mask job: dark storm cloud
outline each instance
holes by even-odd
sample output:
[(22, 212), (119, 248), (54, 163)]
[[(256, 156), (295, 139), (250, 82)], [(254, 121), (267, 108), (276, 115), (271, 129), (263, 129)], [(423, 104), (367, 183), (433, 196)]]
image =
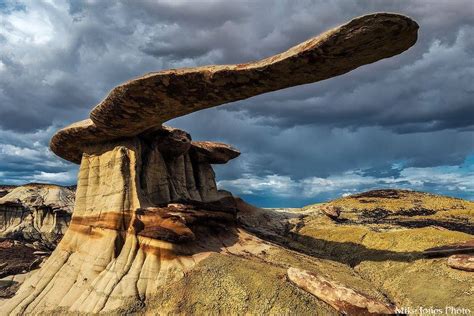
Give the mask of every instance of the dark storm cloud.
[[(417, 45), (401, 55), (360, 68), (348, 74), (318, 83), (267, 94), (216, 109), (207, 110), (174, 120), (170, 124), (189, 130), (195, 139), (226, 141), (243, 150), (240, 158), (216, 169), (223, 185), (245, 195), (241, 188), (254, 187), (253, 195), (267, 201), (280, 201), (286, 189), (306, 202), (315, 196), (323, 198), (348, 190), (389, 185), (412, 186), (419, 185), (409, 174), (429, 173), (447, 188), (449, 183), (458, 196), (469, 194), (469, 178), (464, 178), (465, 169), (448, 169), (459, 176), (443, 177), (437, 166), (460, 166), (473, 153), (474, 143), (474, 57), (474, 23), (472, 19), (473, 5), (471, 0), (449, 1), (292, 1), (288, 0), (274, 1), (76, 1), (67, 2), (7, 1), (0, 6), (0, 182), (45, 181), (75, 181), (75, 167), (54, 157), (47, 149), (48, 140), (56, 128), (87, 117), (89, 112), (115, 85), (146, 72), (169, 68), (188, 67), (208, 64), (237, 63), (259, 59), (282, 51), (321, 32), (359, 15), (380, 11), (398, 12), (412, 17), (421, 25)], [(326, 186), (331, 192), (309, 190), (312, 186)], [(431, 186), (428, 176), (424, 176), (426, 187)]]
[(46, 130), (33, 133), (19, 134), (9, 131), (0, 131), (0, 183), (19, 184), (29, 182), (50, 182), (62, 184), (70, 184), (75, 182), (77, 168), (56, 158), (48, 149), (47, 145), (47, 141), (57, 127), (51, 127)]
[(325, 126), (298, 126), (291, 128), (283, 128), (261, 124), (259, 119), (248, 117), (246, 113), (234, 112), (220, 110), (203, 111), (175, 121), (175, 126), (186, 127), (192, 126), (194, 139), (203, 140), (207, 139), (224, 141), (234, 145), (242, 151), (241, 157), (231, 164), (232, 168), (227, 165), (218, 167), (219, 175), (224, 179), (232, 179), (243, 173), (248, 173), (262, 176), (275, 173), (292, 176), (295, 180), (311, 176), (325, 177), (351, 169), (390, 168), (393, 164), (402, 163), (404, 167), (432, 167), (440, 165), (454, 165), (461, 164), (467, 155), (473, 152), (474, 144), (473, 132), (467, 131), (445, 130), (427, 133), (398, 134), (390, 130), (379, 127), (364, 127), (356, 129), (344, 128), (329, 128)]
[(472, 78), (474, 78), (474, 64), (473, 51), (469, 46), (470, 40), (474, 35), (474, 27), (462, 27), (454, 35), (454, 43), (446, 44), (433, 40), (424, 53), (411, 59), (404, 59), (404, 55), (376, 64), (370, 65), (338, 78), (334, 78), (321, 83), (278, 92), (242, 102), (237, 106), (230, 108), (240, 111), (247, 111), (250, 116), (262, 116), (271, 124), (288, 127), (305, 124), (324, 125), (341, 127), (384, 126), (400, 133), (439, 130), (453, 128), (471, 128), (474, 124), (474, 91), (472, 87)]
[(155, 1), (149, 0), (141, 1), (127, 0), (122, 3), (129, 14), (142, 21), (146, 21), (149, 25), (157, 22), (169, 24), (178, 24), (186, 27), (204, 29), (208, 29), (218, 27), (229, 21), (233, 21), (238, 22), (244, 20), (250, 14), (250, 10), (249, 6), (251, 2), (246, 0), (238, 1), (200, 1), (196, 2), (182, 1)]

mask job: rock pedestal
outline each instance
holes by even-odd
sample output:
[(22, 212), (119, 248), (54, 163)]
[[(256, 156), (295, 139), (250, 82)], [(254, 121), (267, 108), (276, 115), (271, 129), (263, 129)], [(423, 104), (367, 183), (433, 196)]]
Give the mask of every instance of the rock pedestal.
[(50, 307), (67, 307), (69, 311), (94, 312), (111, 310), (120, 306), (124, 298), (143, 300), (160, 285), (182, 277), (183, 273), (199, 260), (193, 256), (196, 237), (195, 226), (218, 226), (233, 222), (235, 213), (231, 194), (217, 190), (214, 173), (208, 161), (217, 162), (216, 155), (223, 162), (239, 155), (235, 149), (223, 144), (208, 143), (208, 150), (202, 150), (199, 142), (195, 145), (187, 134), (180, 130), (165, 128), (151, 133), (109, 143), (90, 146), (85, 149), (79, 171), (75, 210), (69, 229), (58, 247), (39, 272), (29, 279), (7, 306), (8, 312), (19, 313), (30, 312), (37, 309), (46, 310)]

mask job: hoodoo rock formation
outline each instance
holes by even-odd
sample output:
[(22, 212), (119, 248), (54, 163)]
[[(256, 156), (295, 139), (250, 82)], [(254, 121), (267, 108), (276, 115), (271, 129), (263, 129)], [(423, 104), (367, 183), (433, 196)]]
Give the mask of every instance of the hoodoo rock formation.
[(38, 243), (45, 248), (54, 248), (57, 243), (62, 237), (68, 227), (72, 214), (74, 203), (74, 191), (67, 187), (45, 184), (33, 184), (35, 183), (12, 188), (2, 197), (0, 197), (0, 237)]
[[(360, 66), (399, 54), (416, 43), (418, 25), (407, 17), (395, 14), (380, 13), (360, 17), (294, 47), (283, 53), (253, 63), (168, 70), (145, 75), (114, 88), (104, 100), (92, 110), (90, 118), (60, 130), (52, 137), (51, 148), (58, 156), (80, 165), (74, 212), (69, 228), (54, 252), (41, 268), (24, 282), (15, 296), (0, 307), (1, 314), (36, 313), (40, 311), (82, 312), (92, 313), (116, 311), (134, 306), (140, 308), (153, 305), (153, 297), (166, 296), (168, 286), (177, 285), (184, 275), (203, 272), (196, 266), (211, 255), (228, 254), (265, 258), (280, 251), (273, 246), (246, 232), (235, 220), (239, 205), (230, 193), (218, 190), (211, 164), (224, 163), (238, 156), (239, 152), (228, 145), (211, 142), (193, 142), (186, 132), (162, 125), (167, 121), (182, 115), (276, 90), (319, 81), (346, 73)], [(282, 294), (293, 297), (284, 304), (317, 304), (307, 298), (298, 298), (292, 288), (281, 288)], [(214, 257), (213, 263), (228, 266), (230, 271), (239, 267), (239, 260), (229, 264), (224, 257)], [(277, 259), (267, 270), (277, 275)], [(173, 311), (173, 307), (157, 306), (160, 312)], [(296, 309), (281, 305), (280, 311)], [(194, 286), (188, 283), (182, 294)], [(273, 302), (271, 309), (281, 303)]]

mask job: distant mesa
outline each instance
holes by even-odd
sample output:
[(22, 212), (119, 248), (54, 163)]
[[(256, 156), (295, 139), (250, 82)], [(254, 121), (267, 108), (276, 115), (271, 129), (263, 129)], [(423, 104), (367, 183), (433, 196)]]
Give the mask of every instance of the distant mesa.
[[(223, 164), (238, 156), (239, 152), (231, 146), (215, 142), (193, 142), (190, 135), (184, 131), (162, 125), (167, 121), (183, 115), (273, 91), (332, 78), (367, 64), (402, 53), (416, 43), (418, 24), (409, 18), (398, 14), (378, 13), (360, 17), (269, 58), (245, 64), (209, 66), (168, 70), (150, 73), (117, 86), (92, 111), (88, 119), (75, 123), (57, 132), (51, 140), (50, 147), (58, 156), (80, 165), (74, 212), (68, 230), (47, 262), (23, 283), (16, 295), (0, 307), (0, 313), (18, 314), (50, 311), (84, 313), (127, 311), (132, 307), (151, 306), (157, 296), (166, 297), (169, 285), (177, 286), (184, 277), (191, 277), (202, 262), (212, 256), (208, 264), (225, 264), (228, 273), (246, 258), (255, 258), (276, 248), (250, 234), (237, 223), (238, 209), (243, 205), (228, 192), (218, 190), (211, 164)], [(265, 287), (278, 286), (287, 290), (288, 299), (271, 304), (293, 304), (294, 308), (314, 312), (315, 301), (300, 299), (276, 272), (276, 266), (259, 259), (251, 263), (255, 272), (258, 265), (264, 265), (263, 273), (274, 273), (275, 277)], [(181, 314), (179, 302), (171, 306), (172, 294), (158, 310)], [(194, 293), (191, 299), (201, 295), (207, 296), (213, 289), (202, 289), (209, 285), (207, 280)], [(242, 313), (237, 310), (219, 309), (217, 313)], [(185, 295), (194, 283), (176, 292)], [(201, 273), (220, 273), (222, 266)], [(255, 292), (249, 299), (254, 299), (266, 293)], [(211, 278), (217, 282), (225, 278), (225, 274)], [(273, 313), (289, 313), (287, 306)], [(218, 305), (223, 295), (210, 301)], [(234, 256), (229, 265), (226, 255)], [(201, 301), (191, 305), (199, 309)], [(232, 288), (233, 293), (239, 293), (240, 289)], [(244, 296), (235, 305), (247, 300)]]

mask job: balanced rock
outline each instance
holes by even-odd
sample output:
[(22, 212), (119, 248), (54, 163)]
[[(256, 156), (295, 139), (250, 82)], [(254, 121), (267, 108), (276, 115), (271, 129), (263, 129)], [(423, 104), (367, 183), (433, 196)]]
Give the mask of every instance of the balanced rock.
[(168, 120), (200, 110), (285, 88), (319, 81), (343, 74), (363, 65), (396, 55), (406, 50), (416, 42), (418, 25), (407, 17), (395, 14), (378, 13), (358, 18), (298, 45), (281, 54), (247, 64), (212, 66), (168, 70), (148, 74), (125, 83), (113, 89), (105, 99), (92, 110), (90, 118), (73, 124), (57, 132), (50, 142), (51, 150), (64, 159), (80, 164), (74, 213), (69, 228), (56, 249), (41, 268), (24, 282), (15, 296), (0, 307), (1, 314), (17, 314), (54, 311), (81, 313), (113, 312), (128, 305), (146, 304), (159, 292), (177, 282), (202, 260), (213, 253), (228, 253), (234, 244), (244, 255), (249, 253), (243, 245), (253, 242), (252, 251), (265, 248), (237, 227), (235, 209), (230, 201), (234, 198), (227, 192), (218, 190), (211, 164), (226, 162), (240, 153), (226, 144), (206, 142), (192, 142), (188, 133), (162, 126)]
[(299, 85), (316, 82), (340, 75), (367, 64), (402, 53), (416, 43), (418, 24), (406, 16), (386, 13), (377, 13), (360, 17), (308, 40), (280, 54), (258, 61), (244, 64), (208, 66), (168, 70), (150, 73), (122, 84), (113, 89), (106, 98), (93, 109), (89, 119), (75, 123), (57, 132), (51, 140), (51, 148), (59, 157), (80, 164), (84, 146), (96, 142), (105, 142), (120, 138), (138, 135), (171, 119), (204, 109), (244, 99), (264, 93)]

